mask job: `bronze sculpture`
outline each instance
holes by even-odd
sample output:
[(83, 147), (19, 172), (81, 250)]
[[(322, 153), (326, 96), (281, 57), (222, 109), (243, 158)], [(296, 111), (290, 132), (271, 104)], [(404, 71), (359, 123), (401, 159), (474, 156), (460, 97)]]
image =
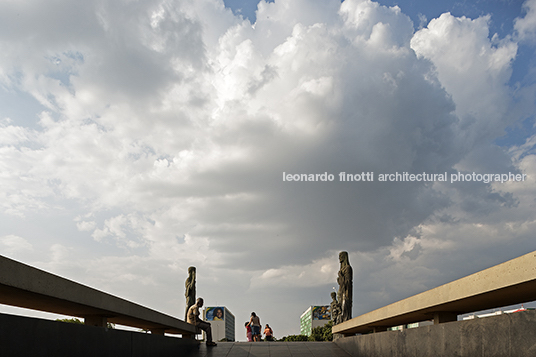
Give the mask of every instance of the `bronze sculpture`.
[(341, 312), (340, 317), (340, 322), (346, 321), (352, 318), (352, 304), (353, 282), (353, 271), (351, 265), (350, 267), (348, 253), (344, 251), (339, 253), (340, 268), (337, 279), (337, 283), (339, 284), (338, 297), (338, 302), (340, 305)]
[(331, 320), (333, 325), (340, 323), (341, 313), (341, 308), (339, 303), (337, 300), (337, 295), (336, 291), (331, 293), (332, 301), (330, 304), (330, 306)]
[(187, 321), (187, 317), (189, 308), (196, 303), (196, 268), (192, 266), (188, 268), (188, 277), (185, 282), (185, 290), (186, 304), (185, 321)]

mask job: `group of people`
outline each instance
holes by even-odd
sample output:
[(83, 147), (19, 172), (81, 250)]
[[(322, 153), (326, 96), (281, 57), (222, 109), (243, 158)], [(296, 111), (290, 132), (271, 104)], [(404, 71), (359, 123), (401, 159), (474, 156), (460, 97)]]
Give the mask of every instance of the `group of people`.
[[(261, 341), (261, 326), (260, 319), (255, 312), (252, 312), (249, 322), (245, 322), (246, 334), (247, 338), (249, 342), (257, 342)], [(273, 341), (273, 331), (267, 323), (264, 330), (265, 340), (268, 341)]]
[[(195, 303), (187, 309), (187, 322), (205, 331), (206, 335), (206, 346), (214, 346), (218, 345), (212, 340), (212, 333), (211, 324), (201, 319), (199, 309), (203, 306), (204, 302), (203, 298), (198, 298)], [(249, 342), (256, 341), (261, 341), (261, 326), (260, 319), (255, 312), (251, 313), (250, 321), (245, 323), (246, 331), (247, 329), (247, 337)], [(273, 331), (267, 323), (264, 330), (265, 340), (268, 341), (273, 341)]]
[[(185, 320), (190, 324), (191, 324), (206, 332), (206, 346), (216, 346), (217, 344), (213, 341), (211, 323), (201, 320), (199, 308), (203, 307), (204, 302), (203, 298), (200, 297), (196, 299), (196, 268), (192, 266), (188, 268), (188, 277), (185, 282), (185, 291), (186, 303)], [(245, 323), (248, 341), (261, 341), (261, 327), (260, 318), (252, 311), (250, 321)], [(214, 309), (213, 318), (214, 321), (223, 321), (223, 310), (219, 307)], [(265, 340), (268, 341), (273, 341), (273, 331), (267, 323), (264, 330)]]
[[(337, 282), (339, 285), (339, 293), (332, 292), (331, 315), (333, 323), (337, 324), (351, 319), (352, 307), (353, 275), (353, 270), (349, 263), (348, 253), (344, 251), (339, 254), (340, 269), (338, 273)], [(186, 319), (188, 323), (192, 324), (206, 332), (207, 340), (207, 346), (217, 346), (212, 340), (212, 335), (211, 324), (199, 318), (199, 310), (203, 305), (203, 298), (198, 298), (194, 304), (196, 290), (195, 286), (196, 284), (196, 267), (188, 267), (188, 273), (189, 275), (185, 283), (186, 309)], [(249, 322), (245, 323), (248, 341), (261, 341), (261, 327), (260, 318), (252, 311)], [(265, 341), (273, 341), (273, 331), (267, 323), (264, 330)], [(223, 320), (223, 311), (220, 307), (215, 310), (214, 320)]]

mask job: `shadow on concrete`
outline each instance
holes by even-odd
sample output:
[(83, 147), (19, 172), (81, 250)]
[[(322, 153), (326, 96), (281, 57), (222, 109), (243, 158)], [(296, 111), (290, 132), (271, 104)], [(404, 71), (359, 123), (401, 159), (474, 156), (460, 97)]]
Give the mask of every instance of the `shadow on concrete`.
[(202, 357), (289, 357), (349, 357), (350, 355), (337, 345), (331, 342), (219, 342), (217, 347), (206, 347), (204, 344), (200, 345), (197, 356)]

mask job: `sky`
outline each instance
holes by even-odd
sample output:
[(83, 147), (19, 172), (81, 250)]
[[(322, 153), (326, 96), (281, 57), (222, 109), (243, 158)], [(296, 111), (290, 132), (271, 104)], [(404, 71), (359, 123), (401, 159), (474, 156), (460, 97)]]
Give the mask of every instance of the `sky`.
[[(338, 252), (348, 251), (354, 274), (354, 317), (361, 314), (536, 250), (536, 171), (535, 90), (536, 0), (419, 1), (317, 0), (238, 1), (204, 0), (89, 0), (82, 3), (65, 0), (0, 1), (0, 254), (179, 318), (184, 317), (184, 284), (189, 266), (197, 267), (197, 292), (208, 306), (225, 306), (236, 316), (236, 339), (245, 340), (243, 325), (253, 311), (272, 327), (276, 338), (299, 333), (299, 317), (309, 306), (329, 304), (339, 268)], [(398, 173), (437, 175), (434, 181), (380, 181), (381, 176)], [(471, 174), (526, 175), (524, 181), (488, 182)], [(288, 175), (333, 175), (331, 181), (288, 181)], [(342, 183), (339, 173), (369, 173), (374, 179)], [(32, 312), (0, 305), (0, 312), (45, 316)], [(450, 181), (468, 173), (471, 181)]]

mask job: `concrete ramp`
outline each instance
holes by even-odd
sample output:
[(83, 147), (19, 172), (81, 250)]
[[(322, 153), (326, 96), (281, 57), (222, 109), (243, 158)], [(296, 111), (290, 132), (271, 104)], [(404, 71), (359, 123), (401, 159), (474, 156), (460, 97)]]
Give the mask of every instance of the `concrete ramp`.
[(219, 342), (216, 347), (206, 347), (203, 343), (199, 348), (199, 357), (350, 357), (350, 355), (334, 343), (330, 342)]
[(83, 318), (86, 325), (106, 327), (108, 322), (149, 330), (154, 334), (173, 334), (192, 335), (197, 332), (194, 326), (176, 318), (109, 294), (16, 261), (0, 255), (0, 304), (3, 304), (58, 314)]

